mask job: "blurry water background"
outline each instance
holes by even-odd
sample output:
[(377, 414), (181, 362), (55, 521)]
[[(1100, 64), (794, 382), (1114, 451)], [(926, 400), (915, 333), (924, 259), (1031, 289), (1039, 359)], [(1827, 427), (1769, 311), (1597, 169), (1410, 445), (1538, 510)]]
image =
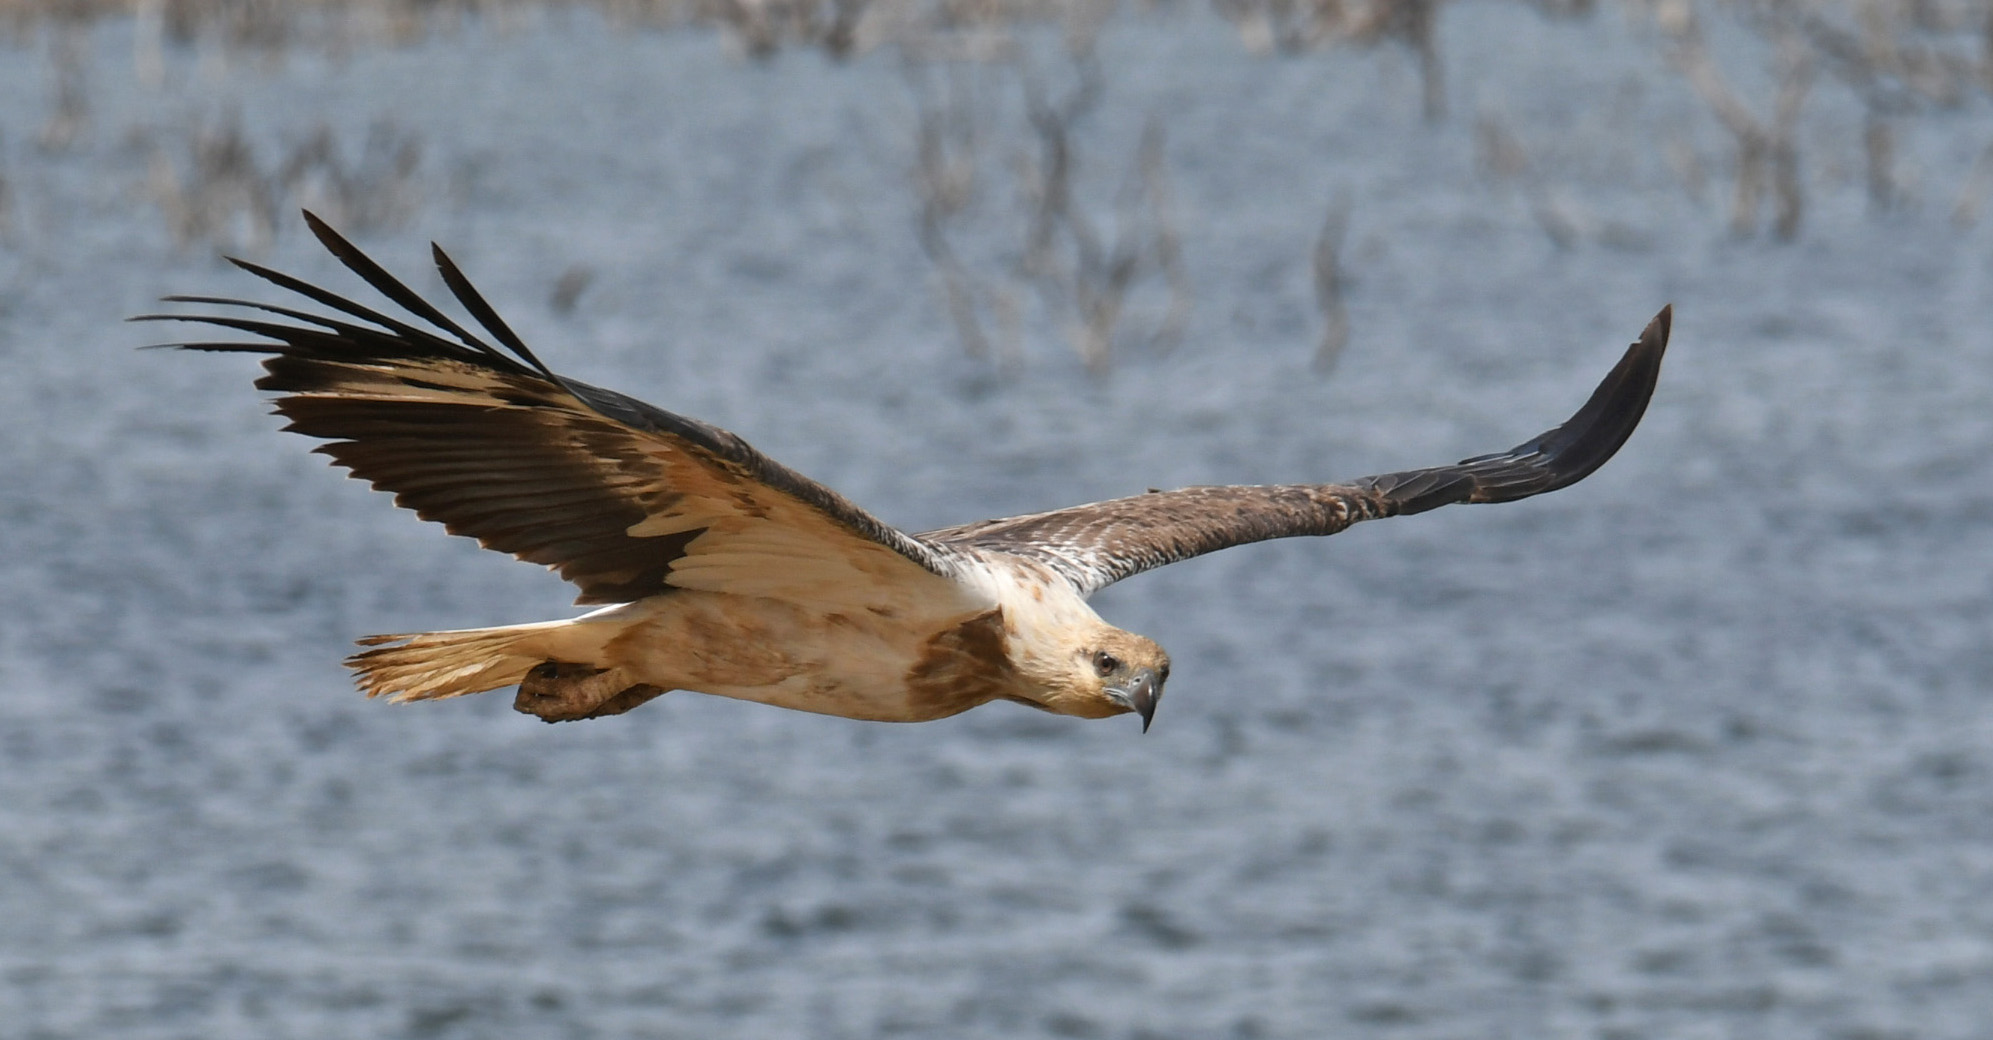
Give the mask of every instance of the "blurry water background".
[[(433, 19), (391, 39), (242, 41), (113, 12), (67, 24), (20, 17), (0, 51), (0, 1028), (3, 1038), (804, 1037), (1974, 1038), (1993, 1022), (1993, 332), (1993, 231), (1977, 222), (1993, 119), (1977, 79), (1946, 105), (1852, 90), (1844, 68), (1720, 7), (1608, 6), (1580, 18), (1485, 2), (1440, 11), (1441, 111), (1428, 120), (1415, 47), (1282, 46), (1273, 17), (1253, 5), (1120, 7), (1097, 25), (1022, 23), (834, 53), (701, 23), (651, 26), (585, 6)], [(938, 724), (871, 725), (678, 694), (611, 721), (550, 727), (510, 711), (508, 694), (397, 708), (357, 698), (338, 662), (358, 635), (564, 617), (569, 592), (552, 577), (421, 524), (276, 432), (243, 358), (133, 351), (169, 332), (119, 323), (166, 292), (278, 296), (217, 258), (231, 251), (364, 295), (303, 231), (296, 206), (312, 205), (428, 293), (426, 242), (440, 240), (554, 367), (727, 427), (909, 530), (1190, 483), (1343, 479), (1502, 449), (1569, 415), (1655, 309), (1676, 304), (1675, 340), (1651, 414), (1619, 458), (1577, 488), (1512, 506), (1458, 509), (1216, 555), (1134, 579), (1098, 597), (1103, 615), (1165, 644), (1176, 670), (1151, 734), (994, 705)], [(1757, 144), (1712, 106), (1711, 68), (1766, 130)], [(1065, 216), (1045, 195), (1056, 150), (1070, 155)], [(1732, 214), (1740, 171), (1768, 185), (1758, 210)]]

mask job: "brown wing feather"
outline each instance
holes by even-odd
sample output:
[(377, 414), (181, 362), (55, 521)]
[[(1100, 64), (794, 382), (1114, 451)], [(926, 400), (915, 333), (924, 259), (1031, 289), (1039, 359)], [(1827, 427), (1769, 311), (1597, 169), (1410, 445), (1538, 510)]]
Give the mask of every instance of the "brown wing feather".
[(1598, 469), (1624, 444), (1641, 418), (1654, 389), (1670, 332), (1671, 308), (1662, 309), (1571, 420), (1508, 451), (1469, 459), (1454, 465), (1371, 476), (1347, 484), (1194, 487), (1130, 497), (1037, 514), (986, 521), (923, 534), (925, 541), (1028, 557), (1053, 566), (1085, 594), (1146, 570), (1229, 547), (1273, 538), (1334, 534), (1361, 520), (1416, 513), (1454, 503), (1511, 501), (1569, 486)]
[[(475, 319), (511, 353), (488, 344), (415, 294), (313, 215), (306, 221), (330, 251), (390, 300), (444, 334), (386, 315), (281, 273), (239, 260), (237, 266), (340, 313), (332, 318), (268, 304), (204, 297), (168, 299), (249, 308), (287, 321), (228, 315), (147, 315), (138, 320), (196, 321), (263, 337), (264, 343), (170, 343), (181, 348), (269, 353), (258, 387), (280, 393), (275, 409), (290, 420), (287, 429), (329, 441), (317, 449), (419, 514), (488, 547), (551, 567), (581, 588), (580, 603), (616, 603), (663, 591), (670, 568), (688, 555), (703, 555), (703, 581), (758, 580), (764, 589), (800, 556), (823, 558), (815, 578), (832, 584), (848, 570), (874, 580), (917, 575), (952, 576), (947, 556), (881, 522), (831, 490), (773, 461), (731, 433), (553, 373), (532, 354), (439, 248), (435, 256), (446, 283)], [(754, 554), (772, 546), (785, 557), (758, 571)]]

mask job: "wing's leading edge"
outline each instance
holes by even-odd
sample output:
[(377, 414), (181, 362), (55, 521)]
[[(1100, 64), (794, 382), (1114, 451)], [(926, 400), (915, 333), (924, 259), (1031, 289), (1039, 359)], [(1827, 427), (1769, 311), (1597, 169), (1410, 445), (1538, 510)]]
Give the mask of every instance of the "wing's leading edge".
[(1051, 565), (1085, 594), (1150, 569), (1233, 546), (1275, 538), (1334, 534), (1362, 520), (1417, 513), (1455, 503), (1507, 502), (1567, 487), (1594, 472), (1623, 446), (1641, 419), (1656, 385), (1671, 326), (1671, 307), (1666, 307), (1650, 323), (1575, 415), (1564, 423), (1505, 452), (1474, 457), (1452, 465), (1371, 476), (1345, 484), (1188, 487), (1041, 513), (986, 521), (925, 533), (922, 540), (1018, 555)]

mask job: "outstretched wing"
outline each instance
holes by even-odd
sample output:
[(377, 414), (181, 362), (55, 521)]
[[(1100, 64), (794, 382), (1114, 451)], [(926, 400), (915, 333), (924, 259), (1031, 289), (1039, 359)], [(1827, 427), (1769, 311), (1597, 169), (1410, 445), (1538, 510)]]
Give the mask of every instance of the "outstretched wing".
[(1036, 514), (986, 521), (922, 534), (921, 539), (940, 546), (965, 546), (1031, 558), (1053, 567), (1085, 595), (1143, 571), (1229, 547), (1273, 538), (1334, 534), (1361, 520), (1416, 513), (1454, 503), (1511, 501), (1569, 486), (1598, 469), (1624, 444), (1641, 418), (1654, 389), (1670, 330), (1671, 308), (1662, 309), (1580, 410), (1565, 423), (1506, 452), (1470, 458), (1454, 465), (1367, 477), (1347, 484), (1188, 487)]
[(328, 316), (267, 304), (209, 297), (168, 297), (171, 301), (247, 308), (261, 315), (147, 315), (135, 320), (195, 321), (264, 337), (264, 343), (182, 342), (168, 347), (270, 354), (257, 387), (280, 393), (275, 410), (290, 419), (287, 429), (329, 441), (316, 449), (423, 517), (489, 547), (553, 569), (580, 588), (579, 603), (621, 603), (676, 587), (729, 591), (816, 603), (877, 602), (882, 590), (946, 600), (968, 594), (952, 578), (947, 555), (881, 522), (835, 492), (765, 457), (732, 433), (556, 374), (540, 362), (438, 247), (434, 259), (452, 293), (503, 351), (452, 320), (307, 211), (311, 230), (345, 265), (426, 327), (381, 313), (279, 272), (237, 259), (236, 265), (339, 314)]

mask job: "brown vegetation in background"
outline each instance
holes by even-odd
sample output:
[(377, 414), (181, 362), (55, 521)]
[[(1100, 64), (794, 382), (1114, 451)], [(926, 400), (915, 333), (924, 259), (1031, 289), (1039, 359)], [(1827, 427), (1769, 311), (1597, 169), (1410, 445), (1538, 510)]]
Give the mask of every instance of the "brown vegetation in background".
[(79, 24), (114, 15), (135, 15), (167, 43), (218, 42), (232, 47), (274, 49), (301, 46), (338, 48), (357, 44), (406, 42), (449, 28), (467, 18), (512, 19), (545, 9), (588, 8), (627, 23), (658, 26), (696, 25), (724, 27), (748, 55), (767, 56), (789, 47), (817, 47), (839, 56), (887, 45), (938, 46), (965, 55), (1028, 24), (1058, 24), (1081, 37), (1095, 30), (1119, 5), (1113, 0), (0, 0), (0, 31), (23, 32), (51, 24)]
[[(1805, 181), (1795, 128), (1819, 74), (1854, 94), (1864, 113), (1861, 142), (1868, 198), (1873, 209), (1886, 210), (1904, 199), (1895, 146), (1898, 123), (1928, 110), (1956, 107), (1993, 93), (1993, 3), (1977, 0), (1650, 0), (1649, 9), (1665, 40), (1665, 55), (1734, 140), (1735, 154), (1731, 225), (1741, 235), (1755, 231), (1759, 202), (1768, 195), (1774, 204), (1772, 232), (1786, 241), (1798, 235), (1804, 206)], [(1705, 25), (1716, 17), (1756, 38), (1760, 66), (1726, 74), (1708, 46)], [(1969, 177), (1953, 213), (1962, 223), (1976, 219), (1987, 178), (1976, 169)], [(1748, 76), (1766, 84), (1755, 100), (1738, 83)]]
[[(1110, 203), (1096, 202), (1083, 185), (1080, 128), (1099, 101), (1103, 87), (1097, 64), (1082, 53), (1072, 57), (1073, 84), (1055, 98), (1035, 72), (1018, 60), (972, 74), (961, 68), (914, 69), (910, 79), (920, 114), (913, 181), (919, 203), (920, 242), (939, 273), (947, 309), (963, 344), (972, 354), (1015, 363), (1023, 358), (1019, 340), (1026, 294), (1036, 297), (1042, 314), (1066, 329), (1077, 353), (1090, 370), (1100, 374), (1110, 369), (1116, 345), (1138, 342), (1163, 350), (1177, 343), (1190, 314), (1191, 290), (1174, 221), (1163, 126), (1153, 119), (1146, 128)], [(966, 259), (953, 243), (967, 223), (980, 218), (1019, 232), (1003, 256)], [(1017, 137), (997, 125), (1019, 99), (1031, 146), (1005, 153), (997, 142)], [(1136, 296), (1155, 300), (1154, 307), (1130, 307)], [(1006, 166), (1011, 174), (1009, 190), (1000, 182)], [(1019, 98), (990, 96), (1013, 89)], [(986, 327), (997, 325), (996, 347)]]
[(420, 200), (414, 182), (421, 158), (420, 142), (385, 122), (371, 128), (356, 157), (348, 158), (331, 128), (323, 126), (265, 162), (260, 159), (235, 117), (197, 129), (184, 144), (184, 156), (173, 147), (154, 144), (149, 153), (148, 194), (160, 208), (176, 240), (182, 247), (204, 242), (237, 253), (261, 254), (268, 248), (282, 225), (297, 208), (309, 208), (341, 227), (364, 230), (397, 224), (411, 217)]
[(1666, 56), (1736, 141), (1736, 182), (1730, 220), (1733, 232), (1744, 236), (1756, 231), (1760, 203), (1768, 193), (1776, 203), (1772, 231), (1780, 240), (1790, 240), (1797, 235), (1805, 203), (1796, 136), (1797, 124), (1813, 79), (1814, 62), (1795, 35), (1781, 27), (1774, 29), (1775, 95), (1769, 116), (1757, 115), (1713, 60), (1693, 3), (1673, 3), (1661, 9), (1660, 23), (1669, 40)]
[(1347, 345), (1349, 337), (1349, 322), (1344, 298), (1347, 279), (1343, 252), (1352, 205), (1345, 194), (1331, 206), (1318, 233), (1312, 263), (1317, 306), (1322, 315), (1324, 327), (1313, 362), (1317, 371), (1325, 373), (1333, 369)]
[[(47, 152), (73, 148), (89, 128), (88, 27), (99, 17), (137, 18), (136, 70), (144, 82), (161, 82), (169, 48), (192, 46), (278, 58), (293, 47), (327, 50), (409, 42), (475, 20), (519, 26), (546, 9), (586, 8), (631, 25), (716, 27), (746, 57), (812, 47), (838, 58), (889, 47), (905, 62), (918, 110), (912, 185), (920, 239), (963, 347), (1006, 364), (1021, 360), (1024, 324), (1033, 316), (1064, 329), (1089, 369), (1105, 372), (1121, 345), (1169, 346), (1182, 334), (1193, 296), (1172, 215), (1165, 123), (1154, 118), (1122, 168), (1117, 188), (1098, 174), (1101, 148), (1086, 129), (1106, 87), (1090, 55), (1102, 30), (1121, 9), (1169, 6), (1157, 0), (598, 0), (0, 0), (0, 32), (43, 41), (50, 59), (49, 111), (33, 142)], [(1809, 181), (1800, 126), (1809, 101), (1835, 87), (1852, 93), (1863, 113), (1858, 144), (1867, 196), (1876, 211), (1900, 205), (1913, 193), (1896, 144), (1905, 120), (1993, 95), (1993, 0), (1620, 0), (1626, 17), (1651, 27), (1660, 54), (1724, 132), (1728, 154), (1706, 158), (1684, 126), (1659, 135), (1659, 150), (1698, 204), (1726, 177), (1732, 232), (1791, 240), (1802, 231)], [(417, 142), (381, 126), (349, 157), (329, 129), (260, 157), (232, 120), (193, 129), (184, 141), (151, 144), (150, 192), (179, 241), (260, 251), (282, 224), (280, 214), (303, 203), (356, 228), (403, 220), (417, 203)], [(1211, 0), (1198, 6), (1228, 21), (1251, 52), (1291, 54), (1398, 45), (1418, 64), (1426, 120), (1445, 119), (1444, 0)], [(1517, 130), (1484, 111), (1472, 127), (1482, 175), (1493, 185), (1518, 185), (1543, 231), (1561, 248), (1621, 233), (1610, 221), (1594, 222), (1554, 189), (1554, 165), (1536, 161)], [(1325, 218), (1311, 259), (1322, 328), (1315, 364), (1330, 368), (1351, 337), (1345, 299), (1350, 275), (1341, 249), (1352, 207), (1340, 200)], [(1976, 223), (1993, 188), (1993, 143), (1988, 144), (1959, 187), (1951, 216), (1960, 225)], [(1051, 32), (1071, 65), (1066, 90), (1052, 90), (1039, 69)], [(1586, 16), (1596, 0), (1519, 0), (1550, 17)], [(555, 307), (571, 308), (589, 282), (578, 267), (553, 290)], [(964, 246), (1001, 240), (1009, 251), (969, 255)], [(0, 178), (0, 229), (12, 204)]]
[[(12, 240), (14, 227), (14, 199), (12, 186), (5, 174), (4, 164), (0, 164), (0, 244), (6, 244)], [(4, 157), (4, 149), (0, 149), (0, 157)], [(4, 141), (0, 141), (0, 145), (4, 145)]]
[(1254, 53), (1295, 53), (1339, 45), (1369, 48), (1388, 41), (1407, 47), (1417, 59), (1422, 80), (1422, 109), (1429, 123), (1443, 120), (1446, 109), (1443, 66), (1436, 34), (1441, 0), (1212, 0), (1213, 9), (1235, 25), (1244, 46)]

